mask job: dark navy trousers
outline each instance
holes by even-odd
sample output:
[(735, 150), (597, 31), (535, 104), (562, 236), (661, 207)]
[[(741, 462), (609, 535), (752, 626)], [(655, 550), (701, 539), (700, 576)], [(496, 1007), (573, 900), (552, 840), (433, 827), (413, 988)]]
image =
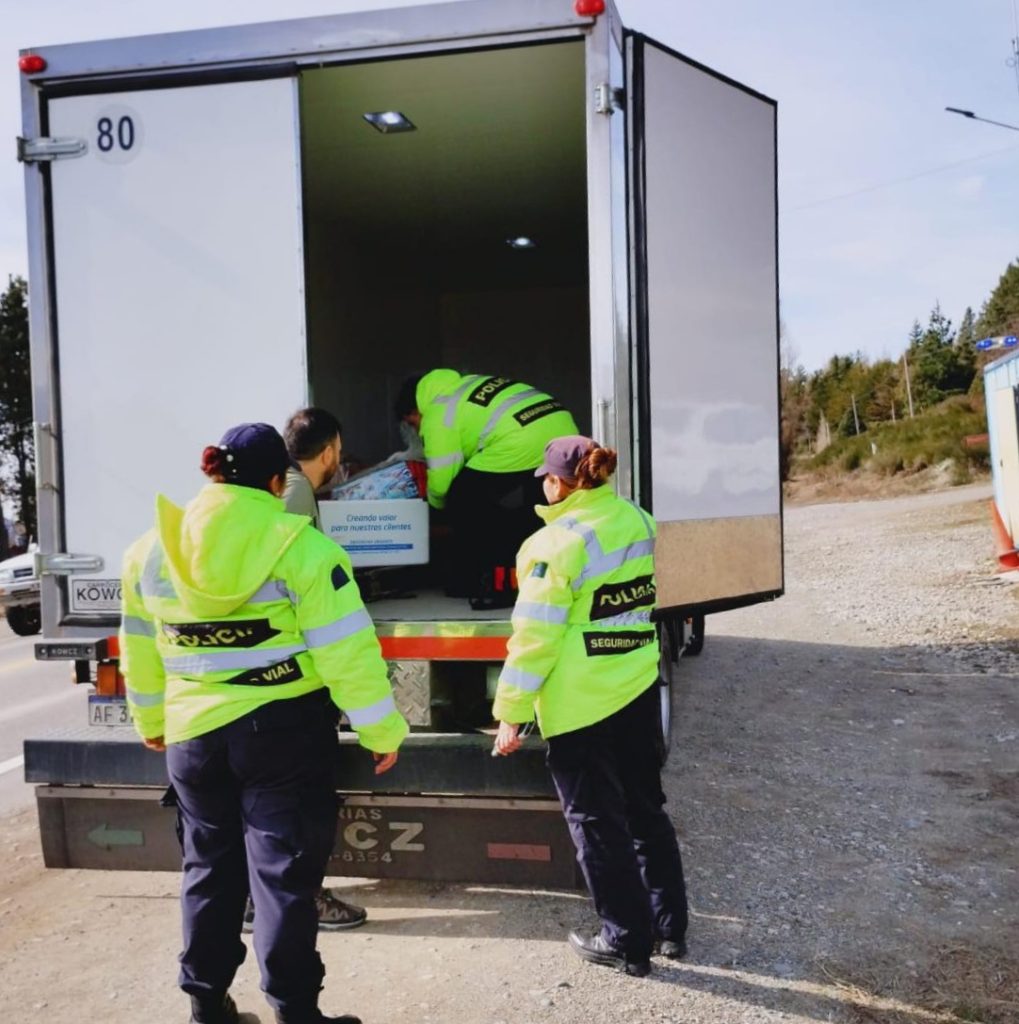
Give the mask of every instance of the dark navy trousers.
[(190, 995), (215, 996), (228, 990), (246, 951), (240, 935), (248, 886), (255, 905), (254, 945), (268, 1001), (277, 1009), (298, 1013), (315, 1008), (325, 971), (316, 949), (318, 922), (314, 903), (335, 839), (338, 805), (333, 782), (337, 711), (323, 690), (305, 697), (276, 701), (206, 735), (167, 746), (167, 768), (177, 800), (183, 847), (181, 988)]
[(596, 724), (548, 739), (548, 762), (577, 853), (577, 857), (602, 924), (605, 941), (632, 961), (647, 961), (656, 939), (682, 941), (687, 928), (688, 910), (682, 862), (674, 827), (665, 810), (655, 738), (658, 727), (659, 701), (657, 685), (653, 685), (624, 708)]

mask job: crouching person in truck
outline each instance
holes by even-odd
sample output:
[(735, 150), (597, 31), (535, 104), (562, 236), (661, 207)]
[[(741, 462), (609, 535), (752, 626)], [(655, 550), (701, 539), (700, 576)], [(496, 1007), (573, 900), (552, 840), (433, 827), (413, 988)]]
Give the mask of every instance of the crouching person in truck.
[(538, 471), (549, 506), (535, 509), (546, 525), (526, 541), (516, 563), (521, 590), (512, 614), (513, 629), (492, 712), (500, 723), (495, 750), (506, 756), (520, 748), (519, 726), (536, 718), (548, 744), (547, 759), (583, 873), (603, 927), (593, 936), (569, 933), (569, 943), (580, 958), (642, 977), (649, 972), (652, 950), (676, 960), (686, 953), (687, 904), (683, 868), (674, 827), (665, 810), (655, 738), (659, 711), (658, 680), (659, 644), (651, 616), (655, 602), (654, 554), (655, 522), (642, 508), (616, 495), (608, 482), (616, 466), (616, 453), (583, 436), (552, 440)]
[(514, 589), (508, 581), (519, 546), (534, 528), (532, 507), (541, 499), (541, 489), (532, 472), (539, 466), (546, 443), (553, 438), (578, 431), (573, 417), (556, 399), (528, 385), (503, 377), (463, 375), (452, 369), (439, 369), (405, 381), (396, 404), (396, 415), (416, 428), (422, 437), (427, 467), (427, 499), (434, 509), (446, 508), (458, 557), (449, 561), (454, 573), (446, 582), (449, 595), (469, 597), (474, 608), (506, 607), (513, 603)]
[(202, 469), (211, 481), (183, 510), (159, 495), (156, 526), (129, 548), (124, 558), (121, 656), (131, 714), (145, 745), (166, 752), (168, 774), (177, 798), (184, 853), (182, 895), (184, 944), (178, 983), (190, 997), (194, 1024), (228, 1024), (239, 1017), (228, 991), (246, 950), (239, 936), (249, 884), (256, 909), (254, 944), (265, 992), (280, 1024), (357, 1023), (356, 1016), (324, 1017), (317, 1004), (325, 970), (318, 954), (315, 900), (335, 838), (338, 808), (334, 785), (337, 709), (341, 706), (382, 773), (393, 766), (408, 726), (396, 708), (377, 640), (344, 551), (312, 527), (307, 517), (285, 513), (281, 497), (289, 459), (282, 437), (268, 424), (243, 424), (202, 453)]

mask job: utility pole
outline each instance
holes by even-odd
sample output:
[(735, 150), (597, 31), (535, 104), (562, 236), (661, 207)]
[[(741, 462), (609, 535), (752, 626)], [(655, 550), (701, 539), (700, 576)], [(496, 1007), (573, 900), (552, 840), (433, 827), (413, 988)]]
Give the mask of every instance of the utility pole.
[(903, 357), (903, 362), (905, 377), (910, 419), (914, 418), (914, 409), (908, 365), (908, 353), (904, 352)]
[(855, 394), (851, 394), (852, 405), (856, 434), (858, 437), (860, 433), (860, 427), (855, 398)]

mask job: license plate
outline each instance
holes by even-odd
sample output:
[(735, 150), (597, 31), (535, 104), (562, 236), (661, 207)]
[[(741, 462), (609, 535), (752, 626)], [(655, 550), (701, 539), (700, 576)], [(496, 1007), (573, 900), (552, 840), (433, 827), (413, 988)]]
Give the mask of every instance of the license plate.
[(132, 724), (126, 701), (123, 697), (111, 697), (95, 695), (89, 695), (88, 702), (89, 726), (124, 726)]

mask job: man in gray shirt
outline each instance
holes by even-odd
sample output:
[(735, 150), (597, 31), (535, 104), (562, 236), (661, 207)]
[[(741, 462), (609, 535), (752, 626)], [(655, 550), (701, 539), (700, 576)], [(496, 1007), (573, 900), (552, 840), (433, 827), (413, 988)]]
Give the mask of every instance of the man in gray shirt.
[(329, 482), (336, 474), (339, 468), (342, 449), (341, 426), (338, 420), (326, 410), (313, 407), (299, 410), (291, 416), (285, 427), (284, 438), (293, 463), (287, 473), (283, 498), (288, 512), (309, 515), (317, 529), (320, 527), (317, 502), (314, 494)]

